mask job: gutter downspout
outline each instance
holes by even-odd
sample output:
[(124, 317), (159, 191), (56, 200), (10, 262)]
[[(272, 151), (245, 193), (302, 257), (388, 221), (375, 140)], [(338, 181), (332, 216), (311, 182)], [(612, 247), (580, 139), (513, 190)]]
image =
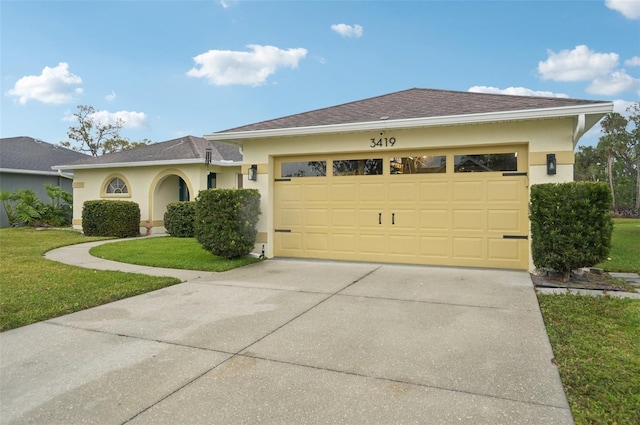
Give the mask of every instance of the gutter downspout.
[(64, 173), (62, 169), (58, 169), (58, 175), (69, 179), (73, 180), (73, 174), (70, 174)]
[(573, 134), (573, 141), (574, 149), (579, 139), (584, 135), (585, 131), (585, 114), (579, 114), (577, 118), (578, 118), (576, 125), (576, 127)]

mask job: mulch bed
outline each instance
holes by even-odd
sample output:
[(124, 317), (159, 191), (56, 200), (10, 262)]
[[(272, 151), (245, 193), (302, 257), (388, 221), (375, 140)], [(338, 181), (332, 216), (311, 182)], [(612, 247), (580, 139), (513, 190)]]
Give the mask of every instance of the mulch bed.
[(595, 273), (586, 271), (581, 273), (572, 273), (568, 282), (562, 282), (562, 276), (556, 273), (550, 272), (543, 275), (535, 274), (531, 274), (532, 281), (536, 287), (553, 288), (561, 288), (584, 289), (594, 290), (617, 291), (634, 292), (634, 288), (622, 280), (611, 277), (607, 272)]

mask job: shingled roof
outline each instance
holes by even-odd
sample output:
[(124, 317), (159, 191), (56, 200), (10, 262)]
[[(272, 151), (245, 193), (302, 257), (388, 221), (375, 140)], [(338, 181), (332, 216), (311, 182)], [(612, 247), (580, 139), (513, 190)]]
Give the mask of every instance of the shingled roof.
[(58, 165), (69, 165), (73, 168), (79, 168), (78, 166), (96, 165), (103, 166), (114, 164), (120, 164), (155, 162), (183, 162), (192, 163), (201, 161), (204, 163), (207, 149), (211, 148), (211, 163), (222, 165), (227, 164), (238, 163), (242, 161), (242, 155), (237, 147), (215, 142), (211, 142), (199, 137), (191, 136), (185, 136), (180, 138), (138, 147), (128, 150), (106, 154), (95, 157), (88, 157), (71, 163)]
[(21, 137), (0, 138), (0, 169), (5, 172), (18, 171), (22, 172), (29, 171), (33, 171), (36, 173), (58, 174), (52, 168), (54, 165), (73, 162), (89, 158), (87, 155), (56, 145), (51, 144), (31, 137), (21, 136)]
[(566, 98), (520, 96), (452, 91), (432, 89), (414, 88), (357, 101), (247, 125), (217, 132), (212, 134), (222, 136), (228, 133), (310, 127), (385, 121), (492, 113), (511, 111), (521, 111), (541, 109), (602, 104), (602, 101), (572, 99)]

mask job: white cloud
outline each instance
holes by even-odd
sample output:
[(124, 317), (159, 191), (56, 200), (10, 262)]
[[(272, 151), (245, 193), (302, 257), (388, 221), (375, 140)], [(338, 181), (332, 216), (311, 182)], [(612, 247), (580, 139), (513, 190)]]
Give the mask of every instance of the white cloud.
[[(87, 116), (91, 118), (96, 122), (103, 125), (110, 124), (115, 125), (118, 119), (122, 120), (123, 124), (123, 128), (144, 128), (148, 126), (147, 121), (147, 116), (144, 112), (126, 111), (109, 112), (105, 110), (101, 110)], [(73, 122), (77, 122), (77, 117), (70, 112), (67, 112), (67, 114), (63, 119), (63, 121)]]
[(613, 101), (614, 105), (614, 112), (620, 113), (620, 114), (624, 116), (628, 116), (630, 114), (627, 110), (627, 108), (631, 106), (634, 102), (633, 102), (620, 99)]
[(525, 96), (551, 97), (564, 98), (568, 98), (569, 96), (563, 93), (556, 93), (548, 91), (537, 91), (533, 90), (523, 87), (510, 87), (502, 89), (496, 87), (484, 86), (474, 86), (468, 89), (469, 92), (481, 93), (498, 94)]
[(105, 96), (105, 98), (107, 101), (111, 101), (115, 100), (117, 96), (116, 96), (115, 92), (112, 91), (109, 95)]
[(606, 6), (611, 9), (619, 12), (627, 18), (630, 19), (640, 19), (640, 0), (606, 0), (605, 3)]
[(235, 4), (237, 4), (239, 0), (219, 0), (219, 3), (221, 7), (225, 9), (235, 6)]
[(640, 95), (640, 79), (636, 79), (630, 76), (623, 70), (619, 70), (605, 76), (594, 79), (587, 88), (586, 91), (593, 94), (606, 95), (615, 95), (627, 91), (637, 91)]
[(210, 50), (193, 58), (197, 65), (186, 73), (189, 77), (206, 78), (210, 84), (223, 86), (236, 84), (256, 86), (265, 83), (268, 77), (275, 73), (277, 69), (282, 67), (297, 68), (299, 61), (306, 56), (308, 50), (301, 48), (283, 50), (273, 46), (247, 45), (251, 52), (222, 50)]
[(6, 95), (19, 97), (19, 104), (26, 104), (31, 99), (50, 104), (58, 104), (67, 103), (73, 101), (75, 97), (83, 92), (83, 88), (75, 87), (83, 83), (80, 77), (69, 72), (69, 65), (64, 62), (60, 62), (57, 66), (52, 68), (45, 66), (40, 75), (30, 75), (20, 78), (15, 84), (13, 88), (6, 92)]
[(548, 50), (548, 60), (539, 62), (538, 66), (538, 70), (543, 80), (566, 81), (573, 81), (590, 80), (607, 75), (612, 70), (617, 66), (620, 56), (616, 53), (598, 53), (590, 49), (585, 45), (580, 45), (571, 50), (563, 50), (557, 53)]
[(331, 25), (331, 29), (335, 32), (339, 34), (344, 37), (353, 37), (358, 38), (362, 37), (363, 33), (363, 28), (360, 24), (350, 25), (342, 23), (340, 24), (335, 24)]
[(624, 65), (630, 67), (635, 67), (640, 66), (640, 56), (635, 56), (627, 60), (625, 60)]

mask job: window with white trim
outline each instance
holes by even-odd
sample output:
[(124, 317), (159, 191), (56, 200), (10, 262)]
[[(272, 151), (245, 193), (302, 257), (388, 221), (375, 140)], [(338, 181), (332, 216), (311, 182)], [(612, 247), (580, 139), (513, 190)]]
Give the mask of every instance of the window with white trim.
[(108, 182), (106, 189), (106, 193), (109, 194), (126, 194), (128, 193), (128, 189), (126, 184), (122, 179), (118, 178), (114, 178)]

